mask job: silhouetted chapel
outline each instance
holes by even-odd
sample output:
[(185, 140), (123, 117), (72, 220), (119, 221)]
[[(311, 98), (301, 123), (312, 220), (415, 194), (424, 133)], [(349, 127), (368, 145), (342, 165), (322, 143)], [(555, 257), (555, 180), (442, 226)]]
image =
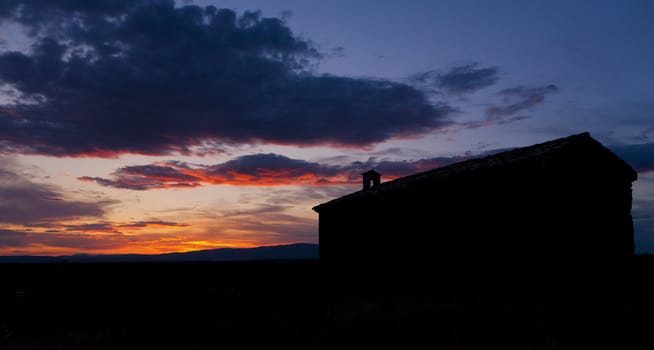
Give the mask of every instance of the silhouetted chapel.
[(464, 266), (487, 269), (516, 265), (547, 267), (586, 262), (619, 260), (634, 255), (634, 239), (631, 212), (632, 192), (631, 185), (638, 175), (629, 165), (586, 133), (462, 162), (382, 183), (379, 174), (373, 170), (363, 173), (363, 189), (314, 207), (319, 214), (320, 248), (321, 264), (334, 269), (375, 270), (400, 269), (428, 266), (444, 269)]

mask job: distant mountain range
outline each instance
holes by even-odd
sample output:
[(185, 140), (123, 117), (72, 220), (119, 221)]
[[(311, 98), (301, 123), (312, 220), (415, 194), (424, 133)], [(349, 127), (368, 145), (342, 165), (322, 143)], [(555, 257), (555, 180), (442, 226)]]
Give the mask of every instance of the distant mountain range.
[(182, 253), (171, 253), (155, 255), (133, 254), (103, 255), (89, 255), (85, 254), (53, 257), (47, 256), (0, 256), (0, 263), (45, 263), (68, 262), (74, 263), (101, 262), (208, 262), (231, 261), (289, 260), (318, 259), (319, 249), (317, 244), (299, 243), (289, 245), (267, 246), (252, 248), (223, 248), (208, 250), (194, 251)]

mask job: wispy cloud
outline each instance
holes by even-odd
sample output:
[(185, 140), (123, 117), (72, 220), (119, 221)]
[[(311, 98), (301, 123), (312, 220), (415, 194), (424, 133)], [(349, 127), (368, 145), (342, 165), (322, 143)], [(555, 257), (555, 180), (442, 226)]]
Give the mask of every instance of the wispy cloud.
[[(123, 223), (119, 223), (107, 221), (75, 224), (59, 223), (50, 223), (47, 227), (51, 229), (58, 229), (70, 232), (97, 233), (124, 233), (133, 232), (145, 229), (187, 228), (192, 226), (188, 224), (159, 220), (150, 220), (148, 221), (136, 221)], [(39, 225), (33, 225), (30, 227), (35, 227)]]
[(20, 166), (6, 159), (0, 159), (0, 224), (27, 224), (52, 220), (65, 220), (83, 217), (103, 217), (109, 207), (117, 202), (106, 199), (94, 202), (88, 202), (69, 199), (64, 195), (61, 189), (55, 186), (36, 182), (20, 174)]
[[(0, 255), (61, 255), (76, 254), (80, 252), (99, 254), (131, 253), (138, 252), (144, 254), (153, 254), (177, 251), (185, 251), (204, 248), (191, 244), (195, 239), (188, 235), (175, 235), (152, 232), (147, 235), (129, 235), (118, 233), (107, 234), (99, 232), (55, 232), (51, 230), (38, 232), (13, 229), (0, 229)], [(215, 240), (213, 247), (221, 246), (219, 241)], [(230, 244), (223, 244), (224, 247)]]
[(555, 84), (546, 85), (531, 87), (519, 86), (499, 91), (497, 95), (501, 97), (501, 102), (498, 104), (492, 103), (488, 105), (481, 120), (473, 120), (454, 122), (448, 127), (441, 130), (442, 133), (450, 133), (459, 131), (463, 129), (472, 129), (476, 128), (507, 124), (524, 120), (529, 118), (528, 112), (544, 102), (546, 95), (558, 92), (559, 89)]
[(503, 99), (501, 104), (488, 107), (486, 111), (489, 120), (502, 120), (508, 117), (512, 117), (520, 112), (531, 109), (535, 106), (544, 102), (546, 95), (560, 91), (556, 85), (549, 85), (531, 87), (519, 86), (503, 90), (498, 93)]
[(654, 134), (654, 126), (650, 127), (648, 127), (641, 131), (640, 134), (633, 138), (636, 140), (639, 141), (649, 140), (649, 135)]
[[(283, 210), (258, 210), (254, 208), (249, 214), (245, 212), (241, 215), (230, 213), (220, 217), (218, 221), (212, 224), (205, 223), (200, 227), (172, 222), (159, 221), (136, 222), (123, 224), (109, 222), (74, 224), (52, 224), (52, 228), (38, 230), (31, 228), (0, 228), (0, 255), (64, 255), (82, 252), (96, 254), (111, 254), (128, 253), (155, 254), (227, 247), (247, 247), (298, 242), (315, 242), (317, 238), (316, 218), (300, 217), (287, 213)], [(135, 234), (134, 230), (147, 230), (147, 234)]]
[(473, 63), (454, 67), (445, 72), (441, 72), (433, 70), (413, 75), (409, 80), (414, 84), (423, 88), (427, 88), (432, 92), (450, 95), (460, 95), (472, 93), (495, 84), (499, 79), (498, 73), (499, 69), (496, 67), (480, 67), (479, 63)]

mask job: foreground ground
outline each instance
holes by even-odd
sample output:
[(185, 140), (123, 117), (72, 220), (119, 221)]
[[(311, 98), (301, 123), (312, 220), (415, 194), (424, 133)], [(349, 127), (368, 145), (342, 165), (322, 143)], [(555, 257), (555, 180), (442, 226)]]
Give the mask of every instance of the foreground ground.
[(613, 348), (629, 349), (654, 348), (654, 288), (649, 281), (654, 271), (654, 263), (650, 257), (638, 257), (627, 271), (604, 278), (583, 278), (539, 278), (493, 281), (465, 278), (440, 278), (436, 272), (383, 274), (326, 273), (316, 261), (231, 263), (87, 264), (48, 264), (0, 265), (0, 349), (190, 349), (271, 347), (324, 349), (341, 348), (427, 348), (450, 349), (473, 348), (560, 349)]

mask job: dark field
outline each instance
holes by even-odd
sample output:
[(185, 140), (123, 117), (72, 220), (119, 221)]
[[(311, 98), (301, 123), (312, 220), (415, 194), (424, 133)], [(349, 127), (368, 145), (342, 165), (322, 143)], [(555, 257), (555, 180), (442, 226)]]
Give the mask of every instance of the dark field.
[(424, 348), (447, 349), (478, 348), (527, 349), (585, 349), (589, 348), (654, 349), (654, 288), (650, 280), (654, 271), (654, 258), (639, 255), (625, 270), (574, 274), (565, 278), (516, 276), (490, 280), (463, 275), (445, 277), (440, 273), (344, 274), (323, 272), (318, 261), (258, 262), (237, 263), (47, 264), (0, 265), (0, 349), (163, 349), (276, 348), (328, 349), (337, 348)]

